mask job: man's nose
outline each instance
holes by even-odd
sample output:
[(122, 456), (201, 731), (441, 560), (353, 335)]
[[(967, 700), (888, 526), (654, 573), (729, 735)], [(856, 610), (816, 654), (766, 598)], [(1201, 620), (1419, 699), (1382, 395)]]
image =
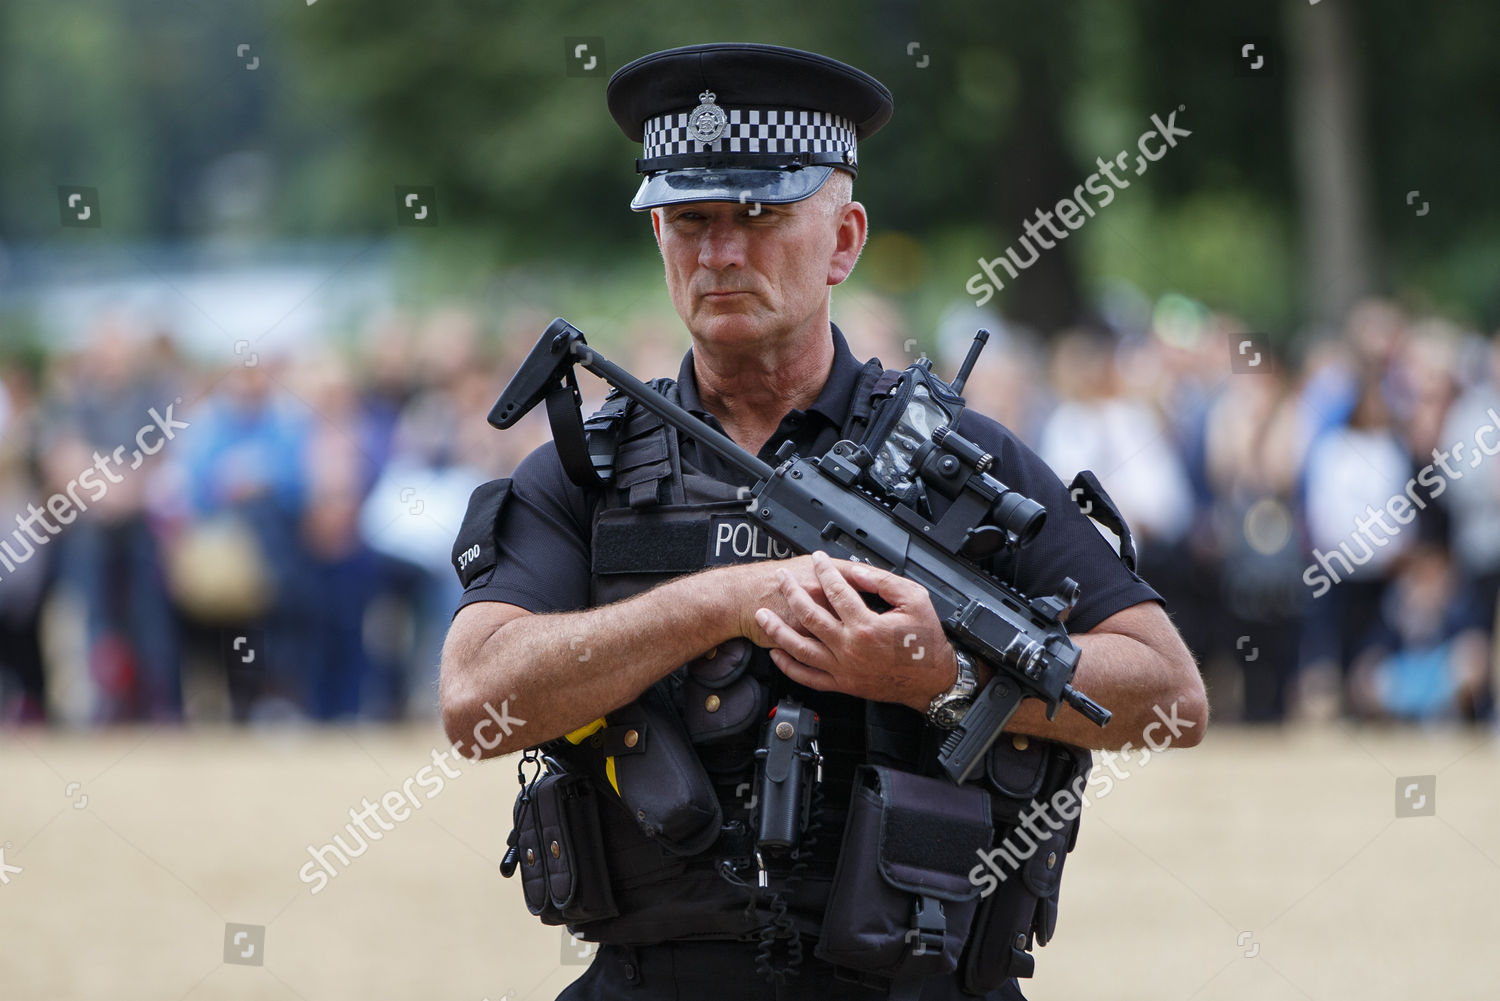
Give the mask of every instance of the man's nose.
[(744, 232), (732, 219), (720, 218), (711, 221), (704, 232), (700, 246), (699, 261), (702, 266), (714, 270), (721, 270), (733, 266), (742, 266), (744, 262)]

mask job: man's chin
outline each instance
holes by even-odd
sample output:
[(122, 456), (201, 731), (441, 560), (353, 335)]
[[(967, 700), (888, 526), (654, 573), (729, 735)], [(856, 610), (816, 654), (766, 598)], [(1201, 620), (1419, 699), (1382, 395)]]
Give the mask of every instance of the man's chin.
[(732, 343), (755, 339), (764, 335), (766, 326), (765, 318), (748, 301), (742, 309), (731, 309), (723, 307), (700, 308), (690, 327), (695, 336), (716, 342)]

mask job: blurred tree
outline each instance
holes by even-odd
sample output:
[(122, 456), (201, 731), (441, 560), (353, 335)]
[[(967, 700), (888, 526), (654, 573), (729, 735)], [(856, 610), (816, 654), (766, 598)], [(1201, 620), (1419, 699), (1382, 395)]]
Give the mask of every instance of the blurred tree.
[(1320, 6), (1309, 15), (1305, 5), (1287, 0), (1285, 7), (1293, 87), (1293, 130), (1300, 198), (1303, 255), (1310, 279), (1304, 293), (1309, 319), (1326, 327), (1335, 327), (1354, 303), (1376, 289), (1373, 262), (1376, 253), (1370, 216), (1368, 156), (1363, 127), (1364, 95), (1352, 20), (1358, 15), (1338, 2)]
[[(864, 158), (859, 190), (896, 265), (866, 272), (909, 289), (915, 264), (928, 302), (962, 301), (976, 254), (993, 258), (1019, 237), (1024, 221), (1087, 178), (1098, 160), (1132, 148), (1151, 116), (1184, 107), (1178, 122), (1193, 132), (1093, 220), (1006, 287), (999, 305), (1046, 333), (1080, 318), (1100, 277), (1124, 277), (1151, 295), (1178, 288), (1272, 328), (1292, 326), (1306, 301), (1327, 318), (1362, 289), (1397, 289), (1492, 322), (1500, 318), (1500, 225), (1487, 166), (1500, 156), (1500, 133), (1486, 126), (1500, 94), (1490, 40), (1500, 34), (1500, 7), (1469, 2), (1434, 11), (1390, 0), (1363, 3), (1175, 5), (1136, 0), (951, 2), (766, 0), (739, 8), (660, 0), (649, 11), (599, 0), (460, 2), (266, 5), (236, 0), (201, 7), (174, 0), (12, 1), (0, 8), (0, 124), (5, 138), (0, 237), (9, 242), (185, 239), (232, 232), (250, 239), (382, 239), (397, 234), (418, 247), (461, 254), (463, 265), (547, 265), (596, 270), (650, 255), (649, 228), (625, 208), (637, 180), (629, 167), (638, 151), (613, 127), (602, 98), (609, 72), (649, 50), (706, 40), (751, 39), (819, 50), (867, 69), (893, 88), (898, 113)], [(61, 230), (56, 209), (58, 184), (97, 185), (103, 197), (103, 231)], [(395, 185), (435, 186), (439, 229), (396, 230)], [(581, 75), (567, 56), (570, 38), (603, 46), (597, 74)], [(1248, 74), (1240, 54), (1251, 39), (1273, 58), (1273, 73)]]

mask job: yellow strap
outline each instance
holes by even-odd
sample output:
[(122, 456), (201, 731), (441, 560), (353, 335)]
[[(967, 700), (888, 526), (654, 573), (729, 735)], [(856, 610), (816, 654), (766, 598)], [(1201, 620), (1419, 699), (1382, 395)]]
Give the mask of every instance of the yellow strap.
[(567, 734), (565, 739), (576, 745), (581, 743), (585, 739), (606, 726), (606, 718), (601, 716), (594, 721)]
[[(600, 717), (594, 721), (567, 734), (565, 738), (572, 744), (577, 745), (607, 725), (605, 717)], [(605, 756), (605, 776), (618, 796), (619, 792), (614, 756)]]

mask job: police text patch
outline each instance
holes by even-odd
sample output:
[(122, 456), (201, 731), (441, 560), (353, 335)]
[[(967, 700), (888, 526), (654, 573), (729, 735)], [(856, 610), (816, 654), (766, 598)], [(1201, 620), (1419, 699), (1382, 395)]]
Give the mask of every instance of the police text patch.
[(713, 517), (704, 564), (712, 566), (771, 559), (787, 559), (799, 554), (796, 550), (751, 519), (742, 515)]

